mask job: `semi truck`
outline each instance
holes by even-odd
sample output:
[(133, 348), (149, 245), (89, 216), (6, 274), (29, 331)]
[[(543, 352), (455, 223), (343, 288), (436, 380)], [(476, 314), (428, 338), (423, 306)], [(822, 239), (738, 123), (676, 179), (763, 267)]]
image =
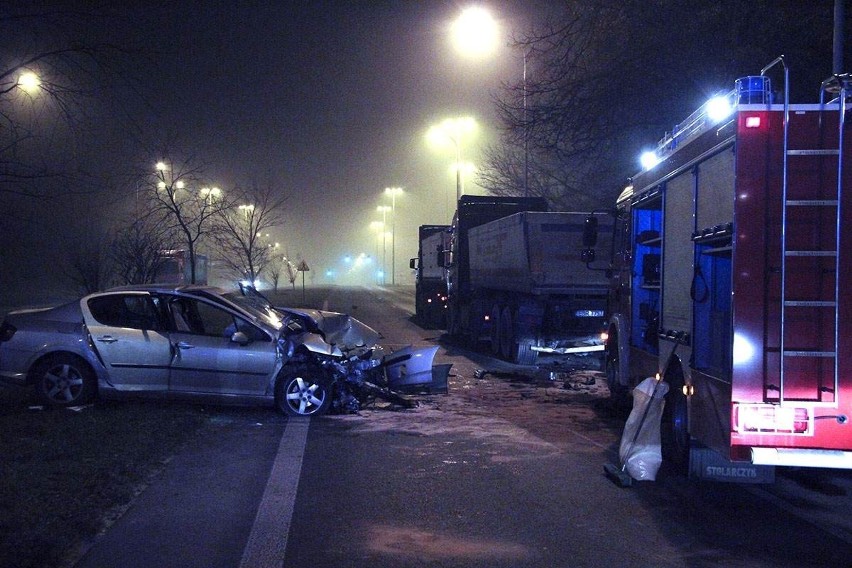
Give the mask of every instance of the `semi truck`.
[(449, 225), (421, 225), (419, 229), (419, 238), (418, 257), (410, 259), (410, 268), (415, 271), (415, 314), (418, 320), (428, 325), (443, 327), (446, 321), (447, 300), (446, 283), (444, 272), (444, 251), (449, 245)]
[[(451, 229), (450, 258), (447, 263), (448, 293), (448, 333), (465, 337), (475, 344), (486, 339), (493, 353), (515, 363), (526, 365), (534, 364), (539, 353), (604, 353), (602, 334), (606, 308), (607, 280), (603, 271), (587, 270), (583, 249), (594, 246), (599, 259), (609, 258), (609, 239), (592, 242), (597, 234), (606, 234), (605, 230), (589, 231), (588, 213), (549, 212), (546, 201), (539, 198), (461, 196)], [(591, 217), (605, 226), (611, 226), (611, 217), (605, 213)]]
[[(789, 100), (789, 71), (780, 57), (756, 75), (736, 80), (733, 90), (709, 101), (663, 138), (617, 199), (606, 362), (607, 381), (613, 394), (624, 394), (645, 377), (658, 375), (669, 385), (663, 422), (663, 460), (698, 477), (729, 476), (738, 481), (765, 479), (774, 466), (852, 467), (852, 292), (848, 283), (852, 269), (852, 194), (851, 143), (847, 117), (851, 89), (849, 76), (836, 76), (824, 83), (818, 104), (792, 104)], [(783, 80), (783, 100), (776, 100), (769, 75)]]

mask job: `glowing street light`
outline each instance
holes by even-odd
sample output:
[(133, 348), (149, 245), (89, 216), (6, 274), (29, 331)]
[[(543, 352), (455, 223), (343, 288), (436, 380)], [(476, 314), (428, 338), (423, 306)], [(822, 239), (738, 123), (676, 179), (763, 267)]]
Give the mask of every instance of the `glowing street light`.
[(17, 82), (17, 86), (19, 87), (29, 94), (34, 94), (41, 88), (41, 81), (37, 74), (30, 71), (26, 71), (20, 75)]
[(239, 205), (238, 208), (239, 210), (243, 211), (245, 219), (248, 220), (250, 215), (253, 211), (255, 207), (253, 204), (246, 204), (244, 205)]
[(427, 133), (427, 138), (432, 145), (438, 147), (446, 146), (448, 141), (453, 145), (456, 153), (456, 201), (458, 201), (463, 193), (462, 176), (462, 165), (461, 149), (464, 136), (475, 133), (477, 126), (476, 120), (471, 117), (460, 117), (444, 120), (440, 124), (430, 127)]
[(464, 9), (460, 15), (451, 25), (451, 33), (452, 41), (457, 51), (467, 57), (478, 58), (490, 55), (496, 48), (498, 44), (499, 30), (497, 23), (488, 11), (484, 8), (476, 6)]
[(173, 199), (176, 190), (183, 189), (187, 186), (184, 181), (180, 179), (175, 179), (171, 168), (166, 162), (161, 160), (155, 166), (157, 179), (159, 180), (156, 185), (158, 190), (165, 192)]
[(402, 193), (403, 189), (399, 187), (389, 187), (385, 189), (385, 193), (391, 196), (392, 206), (391, 204), (392, 223), (391, 227), (392, 235), (392, 285), (395, 286), (395, 221), (396, 217), (395, 210), (395, 200), (397, 195)]
[(221, 196), (221, 190), (217, 187), (208, 188), (210, 187), (204, 187), (200, 189), (200, 193), (201, 197), (209, 202), (213, 202)]

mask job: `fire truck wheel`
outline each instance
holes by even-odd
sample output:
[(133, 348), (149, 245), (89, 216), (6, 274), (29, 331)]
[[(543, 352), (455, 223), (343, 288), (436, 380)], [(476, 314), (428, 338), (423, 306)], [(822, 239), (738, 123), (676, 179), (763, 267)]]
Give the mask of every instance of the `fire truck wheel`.
[(688, 469), (690, 445), (690, 437), (688, 431), (687, 399), (683, 391), (685, 383), (683, 373), (680, 365), (674, 365), (666, 375), (665, 379), (669, 386), (664, 409), (662, 435), (662, 444), (663, 462), (668, 464), (674, 473), (680, 475), (685, 475)]
[(491, 322), (490, 329), (490, 346), (492, 354), (499, 356), (500, 350), (500, 305), (494, 304), (491, 309), (490, 322)]

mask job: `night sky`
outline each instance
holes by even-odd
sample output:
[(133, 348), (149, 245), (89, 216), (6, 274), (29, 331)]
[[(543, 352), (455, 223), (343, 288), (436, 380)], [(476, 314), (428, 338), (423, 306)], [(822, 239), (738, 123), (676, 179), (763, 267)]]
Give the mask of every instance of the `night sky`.
[[(368, 224), (381, 218), (375, 207), (391, 203), (383, 194), (384, 187), (401, 186), (405, 193), (396, 200), (396, 283), (412, 283), (407, 260), (416, 254), (417, 225), (450, 221), (456, 181), (450, 169), (455, 157), (451, 149), (437, 151), (426, 143), (426, 130), (447, 117), (474, 116), (480, 127), (475, 137), (463, 144), (462, 159), (476, 163), (483, 147), (496, 139), (498, 130), (492, 98), (502, 83), (521, 81), (523, 55), (509, 47), (511, 35), (527, 29), (554, 3), (499, 0), (477, 3), (489, 9), (501, 27), (501, 46), (489, 58), (474, 60), (459, 55), (450, 44), (449, 25), (469, 3), (442, 1), (252, 2), (221, 0), (209, 2), (137, 3), (113, 13), (97, 31), (110, 41), (144, 51), (144, 65), (129, 71), (137, 85), (119, 96), (135, 128), (126, 129), (121, 122), (103, 125), (96, 135), (111, 167), (124, 160), (145, 164), (145, 152), (163, 148), (203, 163), (210, 182), (222, 188), (270, 182), (287, 193), (286, 225), (275, 237), (291, 257), (303, 256), (319, 283), (328, 267), (340, 271), (343, 254), (376, 254), (379, 240)], [(483, 193), (472, 181), (466, 182), (466, 193)], [(151, 168), (161, 156), (150, 155)], [(126, 202), (132, 201), (132, 189), (128, 187)], [(133, 141), (121, 133), (134, 131)]]

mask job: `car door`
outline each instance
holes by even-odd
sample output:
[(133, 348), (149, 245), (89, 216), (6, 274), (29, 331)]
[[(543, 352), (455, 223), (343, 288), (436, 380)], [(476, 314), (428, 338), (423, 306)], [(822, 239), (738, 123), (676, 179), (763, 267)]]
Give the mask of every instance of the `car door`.
[[(270, 380), (277, 364), (276, 344), (269, 335), (246, 319), (218, 305), (195, 298), (175, 297), (168, 306), (174, 322), (171, 338), (175, 352), (170, 371), (170, 390), (179, 393), (258, 396), (269, 394)], [(237, 331), (242, 331), (249, 340), (244, 344), (233, 341), (232, 336)]]
[(82, 312), (95, 348), (106, 366), (110, 382), (117, 391), (167, 391), (172, 353), (169, 335), (156, 303), (156, 299), (146, 292), (119, 292), (88, 296), (81, 301)]

